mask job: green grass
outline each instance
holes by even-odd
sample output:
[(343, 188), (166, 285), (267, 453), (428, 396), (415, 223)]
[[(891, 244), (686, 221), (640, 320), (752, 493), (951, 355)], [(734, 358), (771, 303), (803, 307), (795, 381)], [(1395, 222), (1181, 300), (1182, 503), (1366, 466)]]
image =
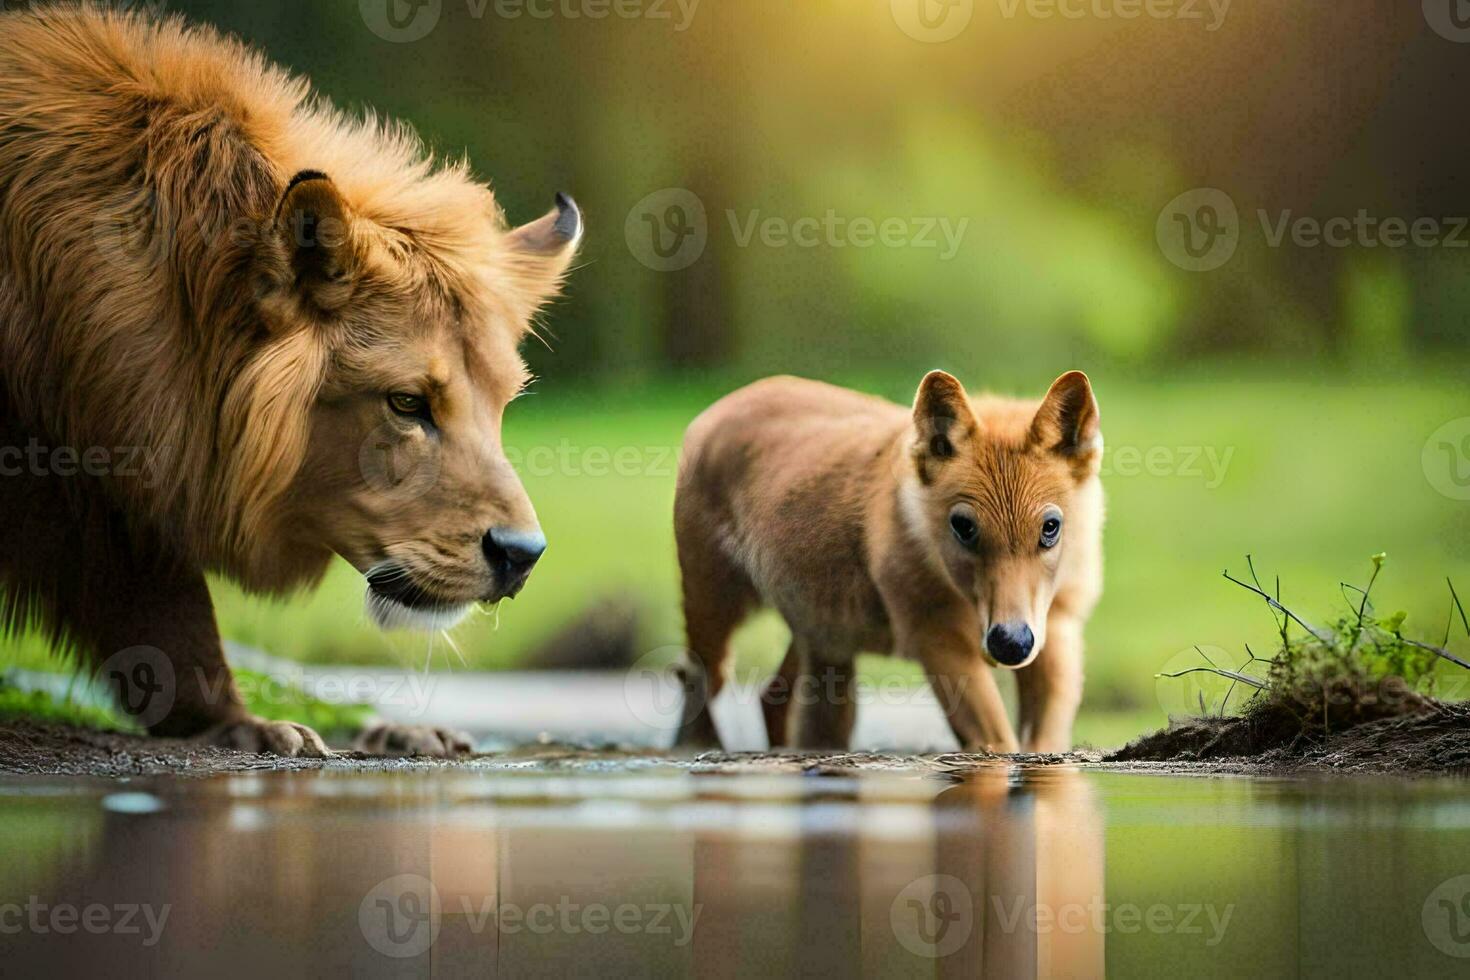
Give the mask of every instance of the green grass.
[[(1405, 610), (1414, 624), (1443, 624), (1446, 575), (1470, 584), (1470, 503), (1440, 495), (1426, 477), (1421, 457), (1428, 436), (1447, 421), (1469, 414), (1462, 379), (1452, 373), (1411, 380), (1342, 379), (1290, 380), (1255, 369), (1220, 368), (1215, 376), (1148, 382), (1094, 373), (1107, 443), (1106, 593), (1088, 631), (1088, 689), (1079, 737), (1116, 742), (1123, 726), (1147, 727), (1164, 721), (1154, 675), (1195, 644), (1239, 651), (1246, 640), (1267, 650), (1274, 630), (1249, 595), (1219, 579), (1222, 569), (1241, 570), (1247, 552), (1266, 575), (1280, 574), (1289, 605), (1320, 611), (1344, 606), (1336, 583), (1372, 553), (1389, 551), (1395, 566), (1374, 594), (1380, 608)], [(675, 450), (687, 421), (729, 386), (654, 387), (619, 392), (559, 390), (526, 398), (512, 406), (506, 422), (507, 445), (522, 455), (524, 478), (551, 544), (526, 593), (494, 615), (481, 614), (454, 633), (470, 669), (513, 669), (534, 646), (599, 598), (620, 594), (636, 596), (646, 611), (644, 649), (675, 647), (682, 641), (671, 521)], [(317, 592), (282, 604), (250, 599), (228, 584), (214, 584), (221, 626), (228, 637), (300, 661), (461, 667), (443, 638), (380, 634), (363, 619), (361, 577), (340, 563)], [(765, 614), (743, 631), (735, 641), (742, 670), (769, 671), (784, 649), (782, 624)], [(35, 637), (7, 644), (6, 662), (33, 667), (52, 663)], [(975, 387), (1014, 388), (1013, 379), (959, 371)], [(915, 378), (866, 386), (906, 401)], [(916, 676), (908, 665), (873, 659), (867, 669)], [(1024, 379), (1024, 389), (1040, 393), (1049, 378)]]
[[(248, 709), (259, 717), (271, 720), (290, 720), (308, 725), (328, 740), (348, 740), (361, 731), (374, 713), (370, 706), (350, 703), (342, 704), (322, 701), (277, 678), (269, 678), (253, 671), (237, 669), (235, 673)], [(24, 690), (0, 675), (0, 722), (21, 719), (55, 723), (102, 730), (137, 731), (133, 722), (121, 712), (73, 697), (58, 698), (45, 691)], [(69, 665), (55, 665), (70, 670)]]
[(132, 728), (126, 718), (119, 713), (107, 709), (63, 699), (58, 699), (43, 691), (25, 691), (12, 686), (0, 676), (0, 722), (20, 719), (70, 725), (101, 730)]

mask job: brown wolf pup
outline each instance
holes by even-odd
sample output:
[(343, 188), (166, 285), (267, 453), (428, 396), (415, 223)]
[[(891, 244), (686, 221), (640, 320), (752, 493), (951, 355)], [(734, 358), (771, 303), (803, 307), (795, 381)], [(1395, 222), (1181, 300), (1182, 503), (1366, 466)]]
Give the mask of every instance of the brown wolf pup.
[[(956, 378), (936, 370), (923, 379), (911, 414), (885, 400), (790, 376), (762, 380), (726, 397), (699, 416), (688, 429), (674, 509), (690, 661), (684, 671), (685, 705), (679, 743), (692, 748), (720, 744), (707, 706), (723, 687), (730, 634), (754, 608), (776, 607), (791, 628), (792, 640), (783, 664), (761, 699), (771, 746), (846, 747), (854, 722), (854, 661), (860, 651), (894, 654), (920, 661), (962, 747), (1000, 752), (1068, 750), (1082, 689), (1082, 632), (1101, 590), (1103, 495), (1098, 475), (1102, 448), (1098, 405), (1084, 373), (1063, 374), (1041, 402), (982, 397), (972, 401)], [(1020, 742), (1007, 717), (991, 667), (1018, 670)]]

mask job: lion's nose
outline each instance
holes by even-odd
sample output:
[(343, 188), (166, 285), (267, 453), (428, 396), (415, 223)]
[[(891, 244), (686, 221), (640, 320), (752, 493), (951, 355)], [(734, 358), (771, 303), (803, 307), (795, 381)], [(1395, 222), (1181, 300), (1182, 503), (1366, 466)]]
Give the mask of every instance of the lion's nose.
[(483, 549), (491, 567), (503, 580), (507, 591), (513, 591), (521, 585), (546, 549), (546, 541), (544, 535), (539, 529), (529, 530), (506, 528), (495, 528), (488, 532), (483, 541)]

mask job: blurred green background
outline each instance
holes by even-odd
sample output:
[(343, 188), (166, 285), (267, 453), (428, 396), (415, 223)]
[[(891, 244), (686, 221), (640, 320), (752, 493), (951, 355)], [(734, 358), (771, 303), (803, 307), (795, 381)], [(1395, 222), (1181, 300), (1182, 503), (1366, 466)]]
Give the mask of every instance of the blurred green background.
[[(1327, 619), (1345, 606), (1338, 583), (1366, 581), (1371, 553), (1389, 552), (1379, 606), (1407, 609), (1415, 635), (1442, 638), (1449, 575), (1470, 585), (1470, 429), (1465, 350), (1470, 299), (1469, 233), (1450, 219), (1470, 213), (1464, 163), (1469, 135), (1445, 107), (1466, 81), (1469, 49), (1431, 28), (1417, 4), (1356, 0), (1313, 6), (1243, 0), (1190, 17), (1040, 16), (1024, 3), (844, 0), (790, 2), (537, 0), (338, 0), (307, 4), (172, 0), (168, 8), (234, 32), (310, 78), (335, 103), (410, 121), (440, 154), (469, 157), (516, 223), (544, 213), (558, 189), (575, 194), (590, 227), (580, 266), (527, 355), (542, 381), (510, 410), (505, 431), (552, 544), (523, 597), (454, 631), (468, 669), (516, 669), (563, 627), (610, 600), (636, 606), (640, 651), (681, 641), (670, 515), (677, 447), (685, 424), (713, 399), (765, 373), (802, 373), (908, 401), (924, 371), (942, 366), (974, 388), (1037, 396), (1063, 370), (1082, 367), (1094, 377), (1108, 445), (1107, 591), (1091, 627), (1083, 739), (1110, 744), (1163, 720), (1153, 674), (1195, 643), (1234, 650), (1272, 635), (1270, 616), (1219, 572), (1244, 573), (1247, 552), (1301, 612)], [(442, 638), (377, 634), (361, 616), (361, 578), (342, 565), (314, 595), (268, 604), (217, 583), (220, 625), (228, 637), (299, 660), (464, 668)], [(1226, 243), (1193, 272), (1173, 202), (1196, 187), (1218, 190), (1236, 211)], [(767, 616), (738, 638), (742, 670), (768, 671), (784, 649), (780, 624)], [(1349, 240), (1273, 239), (1281, 221), (1355, 219)], [(1393, 243), (1380, 222), (1432, 219), (1436, 243)], [(38, 640), (8, 644), (12, 664), (47, 663)], [(1209, 216), (1189, 198), (1181, 213), (1202, 237)], [(908, 668), (873, 660), (875, 673)]]

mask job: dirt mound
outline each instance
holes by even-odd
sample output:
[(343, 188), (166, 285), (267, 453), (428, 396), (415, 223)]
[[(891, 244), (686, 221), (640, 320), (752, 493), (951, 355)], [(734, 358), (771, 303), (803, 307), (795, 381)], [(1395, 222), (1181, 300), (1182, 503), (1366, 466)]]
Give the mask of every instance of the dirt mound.
[(1304, 731), (1301, 720), (1284, 709), (1268, 707), (1239, 718), (1201, 719), (1182, 722), (1141, 738), (1106, 757), (1104, 762), (1228, 763), (1230, 770), (1319, 770), (1436, 775), (1470, 775), (1470, 703), (1445, 704), (1429, 701), (1421, 712), (1369, 721), (1335, 733), (1315, 734)]

